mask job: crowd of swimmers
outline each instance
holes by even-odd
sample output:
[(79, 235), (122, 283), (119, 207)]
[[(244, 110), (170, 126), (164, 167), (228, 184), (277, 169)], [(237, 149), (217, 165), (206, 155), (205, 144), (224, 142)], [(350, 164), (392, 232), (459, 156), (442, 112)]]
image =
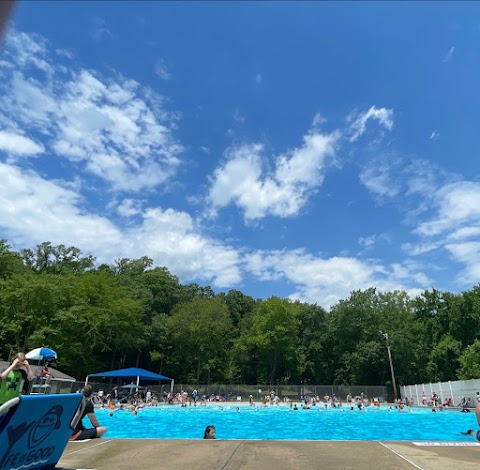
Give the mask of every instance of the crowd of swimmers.
[[(99, 425), (98, 421), (95, 415), (95, 408), (109, 408), (109, 416), (113, 416), (115, 411), (128, 411), (134, 416), (146, 407), (158, 406), (162, 401), (165, 405), (178, 403), (181, 407), (202, 405), (231, 400), (233, 394), (220, 395), (210, 394), (199, 394), (195, 388), (190, 394), (185, 389), (175, 394), (171, 391), (165, 391), (159, 397), (149, 389), (144, 391), (139, 386), (136, 392), (121, 399), (117, 385), (107, 395), (102, 389), (95, 393), (92, 385), (87, 385), (78, 391), (83, 394), (85, 403), (85, 410), (72, 436), (72, 440), (80, 440), (101, 437), (107, 432), (107, 428)], [(368, 407), (380, 408), (380, 401), (376, 398), (369, 398), (363, 393), (354, 397), (348, 393), (345, 403), (334, 394), (324, 396), (322, 401), (318, 395), (301, 395), (299, 405), (286, 396), (281, 399), (273, 389), (261, 398), (260, 407), (275, 406), (280, 406), (281, 402), (295, 412), (300, 409), (309, 410), (315, 408), (319, 409), (338, 408), (353, 411), (357, 410), (366, 411)], [(34, 376), (33, 372), (23, 353), (16, 353), (13, 358), (11, 364), (4, 370), (0, 372), (0, 404), (27, 391), (23, 384), (33, 381)], [(434, 412), (453, 406), (453, 400), (447, 399), (441, 403), (435, 392), (428, 400), (424, 391), (422, 397), (422, 405), (431, 406)], [(388, 410), (401, 412), (410, 411), (414, 400), (403, 398), (388, 406)], [(204, 435), (204, 439), (215, 439), (215, 430), (214, 426), (207, 426)], [(475, 414), (480, 429), (480, 392), (477, 392)], [(461, 411), (470, 411), (471, 404), (470, 399), (464, 399), (460, 401)], [(476, 431), (470, 429), (462, 434), (475, 436), (480, 442), (480, 430)], [(93, 427), (85, 428), (82, 421), (83, 417), (88, 417)], [(252, 395), (249, 395), (249, 406), (257, 407)], [(49, 374), (49, 370), (45, 367), (44, 375)], [(239, 412), (241, 408), (237, 406), (235, 411)], [(10, 386), (15, 383), (15, 387)]]

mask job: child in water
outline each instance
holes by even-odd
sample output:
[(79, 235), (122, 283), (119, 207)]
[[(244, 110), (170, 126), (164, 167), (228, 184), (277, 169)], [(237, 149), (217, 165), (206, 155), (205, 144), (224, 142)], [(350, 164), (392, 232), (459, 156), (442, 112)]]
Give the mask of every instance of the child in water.
[(215, 435), (216, 431), (214, 426), (210, 425), (206, 427), (204, 434), (204, 439), (216, 439)]

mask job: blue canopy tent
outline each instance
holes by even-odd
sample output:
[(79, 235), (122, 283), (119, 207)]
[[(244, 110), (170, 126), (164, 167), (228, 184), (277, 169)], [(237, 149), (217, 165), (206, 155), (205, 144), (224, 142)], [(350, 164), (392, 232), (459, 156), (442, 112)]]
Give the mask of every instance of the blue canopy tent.
[(136, 379), (136, 384), (138, 388), (139, 386), (140, 380), (155, 381), (171, 381), (171, 389), (173, 392), (174, 380), (165, 376), (143, 369), (139, 368), (127, 368), (116, 370), (89, 374), (86, 378), (85, 384), (87, 384), (89, 377), (108, 377)]

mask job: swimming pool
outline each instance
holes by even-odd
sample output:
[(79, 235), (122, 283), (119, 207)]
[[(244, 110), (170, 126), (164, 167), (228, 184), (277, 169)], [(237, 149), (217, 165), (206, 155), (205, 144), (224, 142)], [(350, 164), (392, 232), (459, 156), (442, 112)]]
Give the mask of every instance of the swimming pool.
[[(307, 410), (300, 409), (296, 412), (287, 407), (254, 408), (242, 406), (237, 412), (234, 405), (218, 406), (213, 405), (206, 407), (151, 407), (139, 411), (137, 416), (133, 416), (129, 411), (116, 410), (113, 416), (109, 416), (109, 410), (95, 410), (101, 425), (107, 426), (108, 430), (106, 437), (117, 438), (201, 439), (206, 425), (215, 425), (217, 439), (303, 440), (337, 440), (428, 441), (465, 441), (476, 442), (472, 437), (462, 436), (460, 432), (477, 428), (475, 413), (462, 413), (458, 411), (450, 410), (434, 413), (429, 409), (413, 408), (411, 412), (389, 411), (387, 407), (376, 409), (369, 407), (366, 411), (352, 410), (347, 407), (332, 409), (326, 409), (320, 406)], [(90, 425), (87, 418), (84, 425)]]

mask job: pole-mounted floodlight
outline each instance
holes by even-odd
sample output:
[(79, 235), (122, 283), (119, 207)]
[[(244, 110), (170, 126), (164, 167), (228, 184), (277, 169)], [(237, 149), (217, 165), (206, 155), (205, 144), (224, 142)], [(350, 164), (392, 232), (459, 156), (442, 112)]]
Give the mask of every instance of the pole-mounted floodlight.
[(398, 398), (397, 391), (395, 376), (390, 347), (388, 334), (383, 332), (384, 331), (379, 330), (379, 333), (385, 338), (389, 360), (391, 372), (394, 395), (395, 401)]

